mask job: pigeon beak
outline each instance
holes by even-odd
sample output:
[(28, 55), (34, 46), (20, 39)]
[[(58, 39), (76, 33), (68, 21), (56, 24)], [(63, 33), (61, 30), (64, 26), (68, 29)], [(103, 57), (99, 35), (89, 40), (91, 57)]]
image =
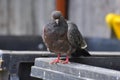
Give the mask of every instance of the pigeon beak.
[(58, 24), (59, 23), (59, 19), (57, 19), (54, 21)]

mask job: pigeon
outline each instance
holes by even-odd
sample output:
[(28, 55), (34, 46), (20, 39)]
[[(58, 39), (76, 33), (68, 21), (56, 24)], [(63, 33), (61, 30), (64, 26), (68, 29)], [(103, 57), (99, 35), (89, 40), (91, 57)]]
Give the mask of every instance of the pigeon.
[(71, 54), (72, 57), (87, 56), (90, 56), (89, 52), (85, 49), (87, 47), (87, 43), (86, 42), (82, 36), (82, 35), (79, 30), (76, 24), (70, 21), (67, 21), (68, 25), (68, 29), (67, 36), (69, 41), (71, 45), (72, 46), (76, 49), (74, 53)]
[[(87, 47), (85, 42), (82, 37), (76, 25), (70, 22), (67, 22), (62, 15), (63, 14), (59, 11), (53, 11), (51, 15), (51, 18), (49, 23), (44, 26), (43, 30), (42, 39), (43, 37), (43, 42), (44, 42), (46, 46), (49, 51), (57, 54), (58, 55), (57, 59), (56, 59), (51, 62), (51, 64), (61, 63), (65, 64), (69, 63), (69, 58), (72, 53), (74, 54), (75, 52), (86, 48)], [(65, 60), (61, 60), (60, 58), (61, 54), (66, 54), (66, 58)], [(81, 49), (78, 49), (79, 48)]]

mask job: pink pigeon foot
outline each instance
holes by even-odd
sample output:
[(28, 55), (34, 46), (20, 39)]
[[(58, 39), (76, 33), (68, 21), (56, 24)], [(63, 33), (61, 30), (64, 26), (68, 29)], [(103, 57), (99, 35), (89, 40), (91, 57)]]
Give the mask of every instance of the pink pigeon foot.
[(69, 62), (69, 56), (66, 56), (66, 60), (65, 61), (61, 61), (62, 64), (68, 64)]
[(56, 59), (49, 63), (51, 64), (55, 64), (60, 62), (60, 55), (59, 53), (57, 58), (58, 59)]

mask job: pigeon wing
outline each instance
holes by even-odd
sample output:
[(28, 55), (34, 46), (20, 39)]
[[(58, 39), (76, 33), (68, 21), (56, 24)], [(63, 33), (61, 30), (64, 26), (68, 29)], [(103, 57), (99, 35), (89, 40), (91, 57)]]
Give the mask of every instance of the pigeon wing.
[(76, 47), (76, 48), (80, 47), (78, 48), (84, 49), (88, 46), (87, 45), (81, 34), (76, 25), (77, 24), (71, 23), (73, 22), (68, 22), (68, 30), (67, 34), (68, 40), (72, 46)]

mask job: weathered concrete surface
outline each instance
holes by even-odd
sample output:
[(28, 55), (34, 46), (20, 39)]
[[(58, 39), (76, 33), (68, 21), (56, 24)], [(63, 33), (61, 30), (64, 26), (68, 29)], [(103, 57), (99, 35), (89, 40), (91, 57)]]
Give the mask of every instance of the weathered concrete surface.
[(113, 70), (109, 69), (108, 69), (97, 67), (87, 65), (75, 63), (72, 63), (72, 62), (68, 64), (55, 64), (53, 65), (49, 64), (50, 61), (54, 59), (55, 58), (36, 58), (34, 66), (32, 66), (31, 71), (31, 76), (34, 77), (43, 79), (48, 80), (89, 80), (87, 79), (92, 80), (120, 80), (120, 72), (118, 71)]
[(77, 77), (73, 75), (68, 74), (61, 72), (48, 69), (37, 67), (34, 66), (33, 68), (32, 66), (33, 70), (32, 74), (35, 74), (32, 76), (39, 78), (41, 78), (47, 80), (86, 80), (86, 79), (81, 77)]

